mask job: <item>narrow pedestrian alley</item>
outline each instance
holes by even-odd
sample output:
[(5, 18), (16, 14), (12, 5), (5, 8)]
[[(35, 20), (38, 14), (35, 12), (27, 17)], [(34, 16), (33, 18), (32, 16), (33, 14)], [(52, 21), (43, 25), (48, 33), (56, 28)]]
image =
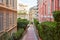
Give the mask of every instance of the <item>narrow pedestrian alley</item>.
[(38, 40), (38, 39), (34, 30), (35, 30), (32, 24), (27, 30), (27, 32), (23, 38), (21, 39), (24, 40)]

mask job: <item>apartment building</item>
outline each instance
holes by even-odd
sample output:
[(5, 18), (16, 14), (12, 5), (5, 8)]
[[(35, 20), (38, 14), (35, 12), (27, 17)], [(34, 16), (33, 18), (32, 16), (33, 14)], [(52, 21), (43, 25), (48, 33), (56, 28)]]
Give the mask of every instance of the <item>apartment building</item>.
[(0, 34), (5, 33), (3, 32), (8, 32), (11, 36), (12, 33), (17, 31), (17, 0), (0, 0)]
[(38, 9), (37, 5), (32, 7), (31, 7), (29, 11), (29, 19), (30, 21), (34, 21), (34, 17), (36, 19), (38, 19)]
[(60, 0), (38, 0), (38, 12), (39, 10), (38, 14), (39, 12), (39, 17), (38, 17), (40, 22), (49, 21), (54, 21), (53, 15), (52, 12), (56, 10), (60, 10)]

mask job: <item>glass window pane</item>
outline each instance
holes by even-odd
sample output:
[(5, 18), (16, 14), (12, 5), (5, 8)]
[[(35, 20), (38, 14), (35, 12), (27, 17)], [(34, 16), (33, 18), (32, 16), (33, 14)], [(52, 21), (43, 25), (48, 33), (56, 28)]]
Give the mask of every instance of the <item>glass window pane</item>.
[(9, 5), (9, 1), (7, 0), (6, 1), (6, 6), (8, 6)]
[(60, 6), (60, 0), (59, 1), (59, 8)]
[(9, 28), (9, 13), (7, 11), (6, 16), (6, 28)]
[(0, 31), (4, 30), (3, 29), (3, 14), (4, 13), (0, 12)]

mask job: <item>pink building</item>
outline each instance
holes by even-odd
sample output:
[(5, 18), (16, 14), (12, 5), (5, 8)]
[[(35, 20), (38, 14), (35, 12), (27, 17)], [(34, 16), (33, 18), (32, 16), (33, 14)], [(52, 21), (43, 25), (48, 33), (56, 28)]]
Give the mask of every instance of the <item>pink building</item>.
[(39, 16), (39, 20), (40, 22), (49, 21), (53, 21), (53, 16), (52, 12), (56, 10), (60, 10), (60, 0), (38, 0), (38, 8)]

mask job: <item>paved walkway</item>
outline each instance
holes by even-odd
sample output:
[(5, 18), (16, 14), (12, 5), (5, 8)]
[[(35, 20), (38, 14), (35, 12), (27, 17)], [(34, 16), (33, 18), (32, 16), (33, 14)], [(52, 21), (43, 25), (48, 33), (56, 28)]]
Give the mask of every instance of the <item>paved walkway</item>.
[(27, 30), (27, 32), (25, 36), (24, 36), (22, 40), (38, 40), (35, 32), (34, 29), (33, 25), (31, 25)]

